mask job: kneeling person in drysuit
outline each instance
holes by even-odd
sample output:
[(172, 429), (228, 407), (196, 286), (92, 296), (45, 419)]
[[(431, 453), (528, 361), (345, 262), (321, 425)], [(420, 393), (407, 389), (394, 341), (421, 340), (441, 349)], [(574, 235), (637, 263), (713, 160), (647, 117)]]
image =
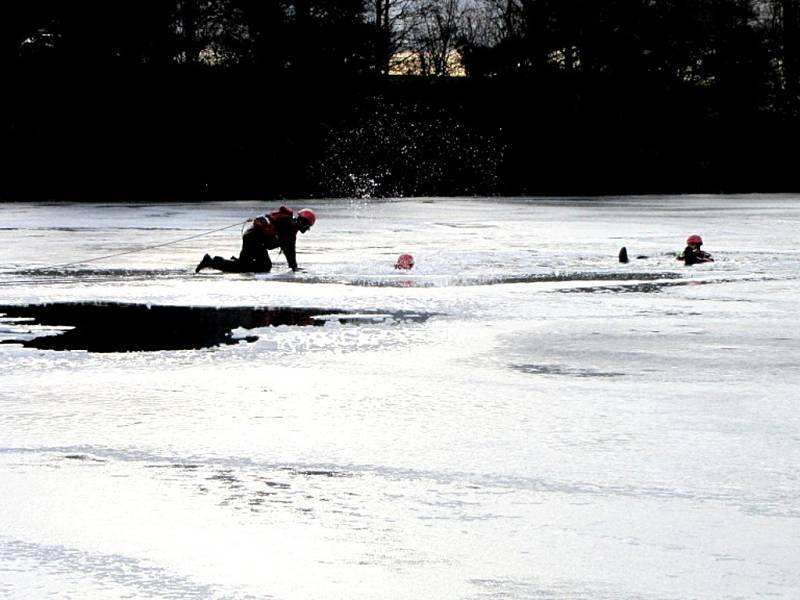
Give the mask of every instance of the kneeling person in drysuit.
[(695, 234), (689, 236), (686, 241), (687, 245), (683, 252), (677, 256), (677, 260), (683, 260), (686, 265), (691, 265), (708, 262), (714, 262), (713, 257), (707, 252), (700, 250), (703, 243), (701, 236)]
[(242, 248), (238, 258), (225, 259), (218, 256), (212, 257), (207, 253), (196, 267), (196, 272), (206, 268), (210, 268), (226, 272), (270, 272), (272, 264), (268, 251), (278, 248), (282, 251), (290, 268), (294, 271), (298, 270), (296, 258), (296, 238), (298, 232), (304, 233), (312, 227), (317, 219), (312, 209), (301, 209), (295, 218), (292, 209), (282, 205), (277, 211), (256, 218), (249, 222), (242, 235)]

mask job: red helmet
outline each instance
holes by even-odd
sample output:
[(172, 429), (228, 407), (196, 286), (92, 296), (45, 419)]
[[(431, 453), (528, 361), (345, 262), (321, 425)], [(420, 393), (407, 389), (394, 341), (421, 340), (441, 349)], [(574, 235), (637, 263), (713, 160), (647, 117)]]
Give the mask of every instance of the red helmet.
[(703, 241), (700, 235), (694, 234), (688, 237), (686, 241), (687, 245), (702, 245)]
[(409, 270), (414, 267), (414, 259), (412, 255), (404, 253), (400, 255), (396, 262), (394, 266), (396, 269), (400, 269)]
[(309, 226), (313, 226), (316, 220), (316, 216), (313, 210), (308, 208), (305, 208), (298, 211), (298, 217), (303, 217), (309, 224)]

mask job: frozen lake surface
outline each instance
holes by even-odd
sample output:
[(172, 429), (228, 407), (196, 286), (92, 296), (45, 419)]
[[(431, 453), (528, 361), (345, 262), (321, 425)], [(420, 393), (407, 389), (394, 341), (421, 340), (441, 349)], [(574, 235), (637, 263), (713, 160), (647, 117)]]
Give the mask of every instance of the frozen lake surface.
[[(395, 201), (315, 201), (319, 223), (297, 242), (302, 273), (293, 274), (273, 251), (273, 274), (241, 275), (193, 271), (204, 252), (229, 256), (239, 250), (239, 222), (277, 205), (243, 202), (192, 204), (0, 204), (0, 240), (4, 253), (0, 284), (0, 478), (0, 598), (64, 598), (489, 599), (558, 598), (573, 599), (800, 598), (800, 273), (800, 198), (793, 196), (678, 197), (581, 199), (426, 199)], [(717, 262), (687, 268), (673, 258), (689, 233), (700, 233)], [(211, 322), (220, 345), (178, 344)], [(391, 267), (401, 251), (415, 255), (416, 269), (400, 273)], [(616, 262), (622, 246), (649, 259)], [(42, 342), (48, 334), (74, 346), (72, 351)], [(19, 312), (33, 304), (39, 317)]]

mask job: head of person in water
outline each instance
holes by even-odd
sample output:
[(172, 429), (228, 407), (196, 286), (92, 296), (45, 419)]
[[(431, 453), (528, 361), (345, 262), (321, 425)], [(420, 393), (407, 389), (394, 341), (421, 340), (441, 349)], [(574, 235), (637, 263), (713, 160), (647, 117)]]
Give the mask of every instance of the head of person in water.
[(694, 234), (688, 237), (686, 241), (687, 246), (690, 246), (698, 249), (703, 245), (703, 241), (700, 235)]
[(398, 258), (394, 266), (395, 269), (409, 270), (414, 267), (414, 259), (412, 255), (406, 253), (402, 253)]

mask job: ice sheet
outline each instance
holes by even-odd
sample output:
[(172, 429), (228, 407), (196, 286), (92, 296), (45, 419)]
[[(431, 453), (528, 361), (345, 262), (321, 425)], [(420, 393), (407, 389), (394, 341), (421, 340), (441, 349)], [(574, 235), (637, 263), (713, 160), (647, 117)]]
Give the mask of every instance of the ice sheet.
[[(0, 343), (0, 598), (134, 598), (794, 598), (800, 595), (800, 462), (798, 278), (800, 198), (754, 195), (603, 198), (348, 200), (309, 201), (319, 216), (316, 227), (297, 241), (302, 274), (289, 272), (281, 255), (272, 274), (236, 275), (193, 271), (204, 252), (226, 256), (238, 253), (238, 223), (277, 204), (248, 202), (187, 204), (1, 204), (0, 238), (6, 259), (0, 273), (0, 305), (72, 302), (217, 307), (316, 307), (363, 315), (425, 314), (425, 320), (363, 319), (348, 324), (332, 317), (322, 326), (236, 329), (258, 340), (195, 350), (108, 353), (51, 351)], [(700, 233), (717, 262), (687, 268), (673, 258), (689, 233)], [(59, 330), (0, 317), (0, 341)], [(416, 269), (400, 273), (391, 267), (402, 251), (414, 254)], [(622, 246), (649, 259), (616, 262)]]

